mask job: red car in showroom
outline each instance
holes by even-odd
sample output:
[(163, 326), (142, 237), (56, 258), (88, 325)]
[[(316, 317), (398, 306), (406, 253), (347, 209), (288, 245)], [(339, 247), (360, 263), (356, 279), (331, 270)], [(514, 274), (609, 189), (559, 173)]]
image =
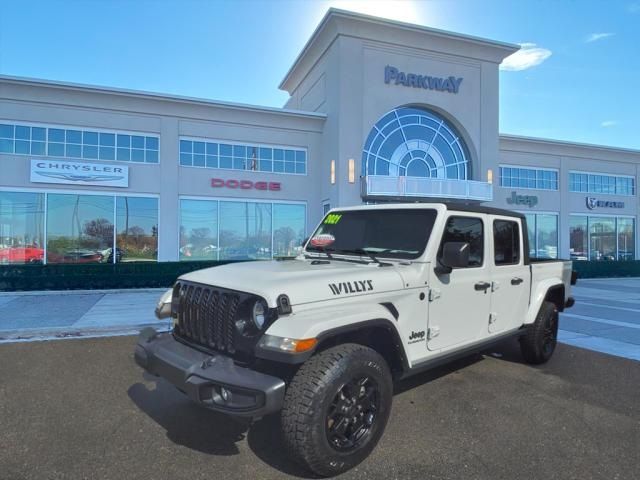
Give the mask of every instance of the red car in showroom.
[[(42, 264), (44, 259), (44, 249), (34, 246), (15, 246), (0, 249), (0, 264)], [(94, 250), (80, 249), (73, 249), (61, 253), (48, 251), (48, 263), (99, 263), (104, 260), (103, 254)], [(122, 257), (120, 253), (118, 260)]]
[(0, 263), (8, 264), (9, 263), (43, 263), (44, 255), (44, 250), (36, 246), (14, 246), (0, 249)]

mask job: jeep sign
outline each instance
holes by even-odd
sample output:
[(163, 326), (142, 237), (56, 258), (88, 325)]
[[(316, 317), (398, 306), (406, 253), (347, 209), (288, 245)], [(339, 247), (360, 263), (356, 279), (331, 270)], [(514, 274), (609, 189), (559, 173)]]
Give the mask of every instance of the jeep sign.
[(535, 207), (538, 203), (538, 197), (533, 195), (518, 195), (517, 192), (513, 191), (510, 197), (506, 200), (508, 204), (519, 205), (526, 205), (530, 208)]
[(211, 178), (211, 187), (216, 188), (224, 188), (248, 190), (255, 189), (253, 190), (274, 191), (281, 191), (281, 182), (276, 182), (258, 181), (229, 179)]

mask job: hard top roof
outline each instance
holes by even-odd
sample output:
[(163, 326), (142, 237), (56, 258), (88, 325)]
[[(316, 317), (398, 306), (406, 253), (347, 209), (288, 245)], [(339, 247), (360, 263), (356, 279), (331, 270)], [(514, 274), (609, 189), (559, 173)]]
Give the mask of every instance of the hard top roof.
[(388, 209), (424, 209), (436, 206), (444, 207), (449, 211), (471, 212), (478, 213), (525, 218), (524, 214), (510, 210), (497, 208), (474, 204), (468, 204), (457, 201), (436, 201), (432, 202), (396, 203), (385, 203), (365, 205), (360, 205), (348, 207), (338, 207), (332, 210), (346, 211), (353, 210)]

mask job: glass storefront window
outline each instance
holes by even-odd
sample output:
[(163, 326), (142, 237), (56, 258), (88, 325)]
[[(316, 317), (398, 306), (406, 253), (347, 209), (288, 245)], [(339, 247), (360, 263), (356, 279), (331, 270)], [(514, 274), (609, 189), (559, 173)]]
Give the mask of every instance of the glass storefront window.
[(570, 216), (570, 252), (572, 260), (631, 260), (635, 260), (635, 219), (626, 217), (592, 217), (574, 215)]
[(56, 193), (0, 192), (0, 263), (114, 263), (122, 261), (156, 261), (158, 237), (158, 199), (153, 197), (124, 197), (109, 195), (91, 195)]
[(11, 264), (42, 263), (44, 259), (44, 194), (20, 192), (0, 192), (0, 264)]
[(536, 214), (531, 214), (525, 213), (527, 224), (527, 229), (529, 248), (529, 257), (536, 257), (536, 242), (535, 228)]
[(114, 241), (114, 226), (113, 222), (114, 206), (114, 196), (55, 194), (48, 194), (47, 217), (47, 263), (98, 263), (107, 261)]
[(573, 260), (588, 260), (588, 236), (587, 217), (581, 216), (570, 216), (570, 258)]
[(525, 213), (527, 223), (529, 246), (530, 256), (537, 258), (558, 258), (558, 216), (554, 214), (541, 214)]
[(288, 204), (274, 204), (273, 209), (273, 253), (274, 257), (288, 257), (298, 255), (302, 249), (302, 244), (305, 234), (306, 214), (304, 205)]
[(617, 223), (618, 247), (618, 260), (635, 260), (635, 246), (634, 223), (634, 219), (628, 218), (618, 218)]
[(180, 203), (180, 237), (179, 260), (218, 260), (218, 202), (206, 200), (192, 200), (182, 199)]
[(247, 260), (270, 259), (274, 257), (287, 257), (299, 254), (306, 230), (306, 205), (259, 202), (246, 202), (215, 200), (200, 200), (182, 199), (180, 203), (180, 245), (179, 256), (180, 260)]
[(271, 233), (272, 213), (272, 205), (265, 203), (243, 202), (220, 202), (219, 223), (220, 221), (219, 234), (220, 259), (266, 259), (271, 258), (271, 251), (272, 237)]
[(536, 238), (537, 258), (558, 258), (558, 219), (557, 215), (545, 214), (538, 214), (536, 217)]
[(590, 260), (616, 260), (616, 222), (615, 218), (605, 217), (589, 217), (589, 230)]
[(113, 249), (109, 248), (105, 255), (105, 261), (110, 263), (124, 261), (155, 261), (157, 257), (157, 248), (158, 230), (157, 226), (158, 216), (158, 199), (142, 197), (116, 197), (116, 242), (115, 257), (113, 253)]

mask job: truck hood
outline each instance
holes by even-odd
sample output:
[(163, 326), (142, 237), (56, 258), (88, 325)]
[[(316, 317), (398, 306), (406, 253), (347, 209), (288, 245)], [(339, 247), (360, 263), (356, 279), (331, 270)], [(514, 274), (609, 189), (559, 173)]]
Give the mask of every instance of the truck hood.
[(286, 294), (293, 305), (359, 295), (376, 294), (387, 291), (403, 289), (403, 279), (394, 265), (382, 267), (374, 263), (364, 264), (333, 260), (328, 263), (302, 259), (279, 261), (256, 261), (228, 264), (196, 271), (183, 275), (178, 279), (255, 294), (264, 298), (271, 307), (275, 307), (277, 297), (282, 294)]

